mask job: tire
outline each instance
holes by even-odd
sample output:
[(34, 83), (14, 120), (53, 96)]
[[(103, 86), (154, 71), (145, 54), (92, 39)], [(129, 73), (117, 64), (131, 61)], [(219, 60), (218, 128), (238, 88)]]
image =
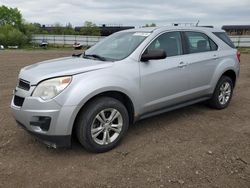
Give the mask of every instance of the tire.
[(102, 97), (94, 100), (89, 103), (82, 109), (78, 115), (76, 122), (76, 127), (77, 137), (82, 146), (89, 151), (97, 153), (105, 152), (110, 150), (117, 146), (127, 131), (129, 124), (129, 118), (127, 110), (125, 106), (119, 101), (113, 98), (107, 97)]
[[(220, 110), (226, 108), (229, 104), (231, 100), (233, 93), (234, 85), (231, 78), (227, 76), (222, 76), (219, 80), (214, 91), (212, 98), (208, 101), (208, 105), (212, 108)], [(228, 87), (228, 90), (226, 90), (226, 87)], [(222, 98), (225, 97), (224, 99)]]

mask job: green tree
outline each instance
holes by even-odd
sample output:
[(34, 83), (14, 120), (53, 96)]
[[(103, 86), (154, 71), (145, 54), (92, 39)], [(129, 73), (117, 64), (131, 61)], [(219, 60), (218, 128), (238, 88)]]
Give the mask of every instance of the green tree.
[(145, 27), (156, 27), (156, 24), (154, 23), (150, 23), (152, 24), (146, 24)]
[(38, 23), (26, 23), (25, 22), (24, 27), (25, 32), (23, 33), (28, 34), (39, 34), (41, 31), (41, 25)]
[(26, 44), (27, 42), (27, 35), (26, 37), (23, 33), (16, 29), (12, 29), (14, 30), (9, 31), (7, 36), (9, 45), (13, 45), (22, 46)]
[(48, 31), (47, 31), (43, 29), (43, 31), (42, 29), (40, 34), (49, 34)]
[(64, 34), (68, 35), (72, 35), (75, 34), (75, 29), (74, 31), (73, 27), (71, 23), (67, 23), (69, 24), (66, 24), (66, 26), (64, 30)]
[(11, 25), (5, 24), (5, 25), (0, 27), (0, 44), (6, 46), (15, 46), (13, 45), (21, 46), (25, 45), (28, 41), (27, 37), (20, 31)]
[(22, 27), (22, 21), (23, 23), (22, 15), (18, 9), (16, 8), (9, 8), (3, 5), (1, 6), (0, 7), (0, 26), (3, 26), (7, 24), (15, 27), (16, 28), (21, 29)]
[(53, 30), (51, 31), (53, 35), (54, 34), (58, 34), (59, 35), (64, 34), (64, 27), (59, 23), (55, 23), (53, 26)]
[(3, 33), (2, 33), (0, 33), (0, 45), (2, 45), (6, 46), (6, 40), (7, 42), (6, 37)]
[(80, 33), (80, 34), (85, 35), (95, 36), (99, 36), (101, 35), (100, 28), (96, 26), (97, 25), (89, 21), (85, 21), (84, 25), (85, 26), (81, 28)]
[(31, 40), (32, 34), (40, 34), (41, 32), (41, 25), (38, 23), (25, 23), (23, 26), (23, 30), (25, 35), (27, 36), (29, 40)]

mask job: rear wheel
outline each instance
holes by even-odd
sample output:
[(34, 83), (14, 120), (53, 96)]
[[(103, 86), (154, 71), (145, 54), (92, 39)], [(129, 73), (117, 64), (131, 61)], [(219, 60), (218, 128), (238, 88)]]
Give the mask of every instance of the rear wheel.
[(77, 130), (77, 136), (80, 143), (88, 150), (94, 152), (105, 152), (114, 148), (120, 142), (122, 138), (125, 134), (128, 128), (129, 124), (129, 119), (127, 110), (123, 104), (119, 101), (113, 98), (107, 97), (103, 97), (92, 101), (81, 111), (78, 117), (76, 122)]
[(209, 102), (209, 106), (216, 109), (222, 109), (226, 108), (229, 104), (231, 100), (233, 92), (233, 83), (231, 78), (227, 76), (222, 76), (218, 82), (216, 86), (215, 90), (212, 97), (208, 102)]

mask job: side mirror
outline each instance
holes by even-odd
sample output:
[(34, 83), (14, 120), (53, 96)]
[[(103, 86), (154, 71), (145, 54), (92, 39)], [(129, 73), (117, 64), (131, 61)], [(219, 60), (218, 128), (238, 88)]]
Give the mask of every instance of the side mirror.
[(164, 59), (167, 57), (166, 52), (162, 49), (148, 49), (142, 54), (141, 59), (141, 61), (155, 60)]

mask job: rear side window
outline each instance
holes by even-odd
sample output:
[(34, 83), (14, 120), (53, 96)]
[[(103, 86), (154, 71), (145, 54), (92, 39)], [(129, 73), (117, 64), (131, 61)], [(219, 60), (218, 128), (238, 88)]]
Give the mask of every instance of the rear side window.
[(215, 35), (223, 41), (230, 46), (230, 47), (235, 48), (235, 46), (231, 40), (227, 35), (225, 32), (214, 32)]
[(210, 39), (206, 34), (198, 32), (192, 32), (187, 31), (185, 34), (187, 41), (186, 40), (187, 45), (187, 49), (188, 53), (196, 53), (212, 51), (216, 51), (218, 48), (218, 47), (215, 42)]

